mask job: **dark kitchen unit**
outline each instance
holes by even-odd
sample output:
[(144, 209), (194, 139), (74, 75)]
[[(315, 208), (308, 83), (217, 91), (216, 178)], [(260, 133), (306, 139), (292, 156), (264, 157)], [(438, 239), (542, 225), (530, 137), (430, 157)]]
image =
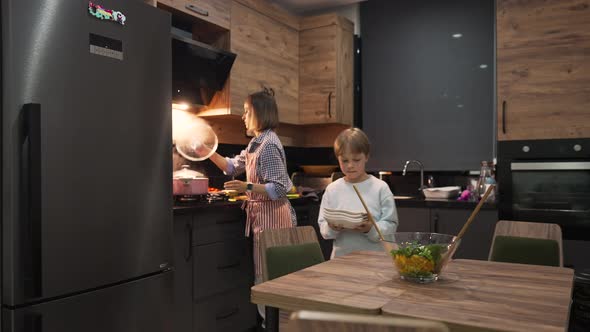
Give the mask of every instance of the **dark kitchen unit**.
[(590, 139), (586, 138), (577, 139), (551, 139), (543, 140), (499, 141), (498, 146), (497, 176), (499, 180), (499, 219), (554, 223), (561, 227), (564, 241), (564, 263), (577, 269), (590, 268), (585, 251), (579, 248), (590, 248)]
[(172, 331), (172, 259), (171, 116), (171, 62), (169, 14), (138, 1), (98, 0), (94, 2), (78, 0), (1, 0), (2, 52), (2, 328), (4, 332), (31, 332), (83, 331), (87, 332)]

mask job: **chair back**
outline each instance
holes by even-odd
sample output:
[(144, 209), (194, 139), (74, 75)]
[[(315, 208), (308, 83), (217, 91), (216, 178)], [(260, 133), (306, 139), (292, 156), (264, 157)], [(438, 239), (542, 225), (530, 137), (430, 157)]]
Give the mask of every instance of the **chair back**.
[(400, 318), (388, 316), (369, 315), (308, 311), (299, 311), (292, 313), (288, 326), (288, 332), (359, 332), (448, 332), (449, 328), (444, 324), (440, 322), (409, 318)]
[[(323, 255), (318, 241), (315, 229), (311, 226), (301, 226), (292, 228), (270, 229), (263, 230), (260, 235), (260, 246), (262, 261), (263, 281), (265, 281), (324, 261)], [(271, 273), (272, 278), (269, 278), (269, 269)]]
[(559, 225), (550, 223), (525, 222), (521, 221), (500, 220), (496, 225), (488, 260), (505, 261), (520, 263), (525, 263), (543, 265), (556, 265), (562, 267), (563, 265), (562, 233)]

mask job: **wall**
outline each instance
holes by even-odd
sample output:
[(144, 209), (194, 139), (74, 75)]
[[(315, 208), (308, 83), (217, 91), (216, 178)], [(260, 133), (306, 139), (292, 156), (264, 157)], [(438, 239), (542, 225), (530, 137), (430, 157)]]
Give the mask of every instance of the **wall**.
[[(423, 162), (425, 169), (435, 171), (478, 170), (481, 160), (493, 160), (494, 134), (493, 128), (494, 118), (494, 8), (493, 1), (448, 0), (444, 1), (434, 0), (405, 1), (372, 0), (361, 3), (362, 39), (363, 128), (373, 142), (377, 142), (369, 168), (377, 169), (400, 170), (407, 159), (417, 159)], [(452, 36), (458, 33), (462, 34), (458, 38)]]

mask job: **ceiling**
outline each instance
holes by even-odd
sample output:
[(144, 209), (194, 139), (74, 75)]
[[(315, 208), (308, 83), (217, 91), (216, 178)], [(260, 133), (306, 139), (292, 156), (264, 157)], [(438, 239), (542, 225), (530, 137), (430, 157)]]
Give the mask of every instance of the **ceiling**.
[(270, 0), (291, 12), (298, 14), (303, 14), (311, 12), (325, 10), (331, 8), (339, 7), (356, 3), (360, 2), (365, 0)]

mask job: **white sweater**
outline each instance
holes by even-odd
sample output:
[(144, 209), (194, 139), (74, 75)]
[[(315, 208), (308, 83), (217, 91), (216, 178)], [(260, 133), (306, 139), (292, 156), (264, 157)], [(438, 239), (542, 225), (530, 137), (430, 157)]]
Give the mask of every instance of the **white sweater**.
[[(366, 250), (383, 251), (378, 234), (374, 227), (367, 233), (348, 230), (336, 231), (330, 228), (324, 217), (324, 208), (338, 209), (359, 212), (365, 212), (364, 208), (351, 183), (347, 182), (343, 177), (327, 186), (321, 202), (318, 222), (322, 236), (326, 239), (334, 239), (331, 257), (341, 256), (354, 251)], [(393, 194), (385, 182), (370, 175), (368, 179), (358, 183), (354, 183), (361, 194), (368, 208), (386, 239), (392, 239), (392, 234), (396, 231), (398, 220)]]

